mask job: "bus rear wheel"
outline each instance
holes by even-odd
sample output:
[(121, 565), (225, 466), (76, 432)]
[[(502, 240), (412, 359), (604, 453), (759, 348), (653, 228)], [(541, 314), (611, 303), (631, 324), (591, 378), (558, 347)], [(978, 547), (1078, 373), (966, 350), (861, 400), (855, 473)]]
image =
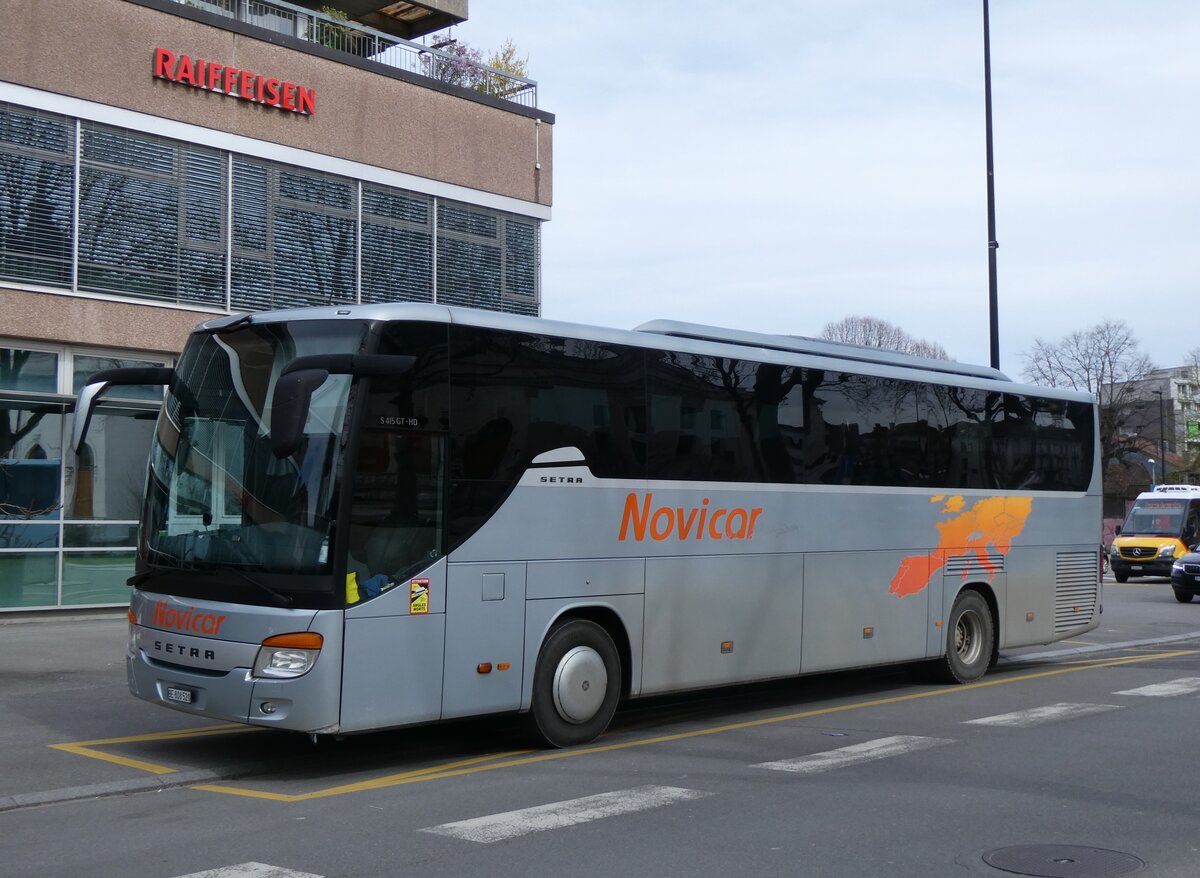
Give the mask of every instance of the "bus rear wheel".
[(614, 714), (620, 694), (622, 676), (618, 652), (606, 629), (590, 621), (574, 619), (553, 630), (540, 649), (534, 674), (530, 723), (535, 735), (550, 746), (560, 748), (590, 743), (606, 730)]
[(991, 611), (985, 599), (977, 591), (963, 590), (956, 598), (947, 625), (947, 653), (935, 663), (938, 676), (946, 682), (969, 683), (980, 679), (989, 667), (994, 647), (994, 629)]

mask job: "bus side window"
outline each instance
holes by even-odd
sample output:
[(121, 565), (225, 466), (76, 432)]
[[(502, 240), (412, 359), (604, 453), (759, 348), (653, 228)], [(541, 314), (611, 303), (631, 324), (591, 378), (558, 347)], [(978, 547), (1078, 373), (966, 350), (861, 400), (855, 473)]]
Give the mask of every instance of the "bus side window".
[(370, 581), (381, 574), (390, 581), (405, 577), (432, 563), (442, 553), (443, 533), (443, 465), (445, 434), (411, 431), (368, 431), (363, 436), (358, 468), (355, 474), (347, 572), (356, 574), (360, 582)]

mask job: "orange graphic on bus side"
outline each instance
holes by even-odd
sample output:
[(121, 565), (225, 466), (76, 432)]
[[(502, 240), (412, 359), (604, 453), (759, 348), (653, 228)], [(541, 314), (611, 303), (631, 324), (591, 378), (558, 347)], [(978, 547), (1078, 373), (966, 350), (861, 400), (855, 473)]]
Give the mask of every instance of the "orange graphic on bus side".
[(752, 539), (757, 521), (764, 510), (760, 507), (710, 507), (710, 498), (704, 498), (699, 506), (683, 507), (663, 506), (653, 507), (653, 493), (647, 493), (640, 499), (637, 493), (629, 493), (626, 499), (618, 539), (625, 542), (631, 535), (634, 541), (642, 542), (648, 534), (652, 540), (661, 542), (673, 538), (683, 541), (692, 540)]
[(904, 558), (891, 582), (889, 591), (901, 598), (919, 593), (927, 587), (935, 574), (945, 565), (949, 557), (972, 555), (990, 575), (997, 571), (989, 556), (991, 552), (1007, 555), (1014, 540), (1023, 530), (1032, 507), (1032, 497), (999, 497), (982, 499), (967, 509), (963, 496), (934, 496), (930, 502), (946, 502), (941, 511), (945, 514), (959, 513), (954, 517), (936, 524), (939, 534), (938, 546), (931, 552)]

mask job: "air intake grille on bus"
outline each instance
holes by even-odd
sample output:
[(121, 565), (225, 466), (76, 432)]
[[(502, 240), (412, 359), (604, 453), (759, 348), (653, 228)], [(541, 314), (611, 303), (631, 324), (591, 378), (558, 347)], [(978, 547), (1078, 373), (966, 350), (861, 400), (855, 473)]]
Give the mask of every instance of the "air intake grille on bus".
[(994, 574), (1003, 573), (1005, 569), (1005, 556), (999, 553), (983, 555), (987, 562), (981, 559), (979, 555), (973, 553), (968, 555), (950, 557), (947, 561), (944, 570), (944, 575), (948, 577), (966, 578), (973, 576), (980, 576), (987, 578)]
[(1056, 557), (1055, 602), (1055, 633), (1062, 633), (1091, 622), (1095, 614), (1099, 588), (1098, 579), (1099, 561), (1096, 551), (1058, 553)]

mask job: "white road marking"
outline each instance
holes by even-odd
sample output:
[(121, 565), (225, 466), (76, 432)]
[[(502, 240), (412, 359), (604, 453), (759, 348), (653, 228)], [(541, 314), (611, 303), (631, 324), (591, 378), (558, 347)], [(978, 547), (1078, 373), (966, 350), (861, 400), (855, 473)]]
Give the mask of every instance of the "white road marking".
[(792, 759), (761, 763), (751, 767), (806, 774), (817, 773), (854, 764), (887, 758), (951, 743), (950, 739), (911, 736), (892, 736), (811, 755)]
[(249, 862), (190, 874), (178, 878), (323, 878), (323, 876), (291, 870), (284, 868), (256, 862)]
[(419, 831), (448, 836), (485, 844), (509, 839), (531, 833), (567, 827), (599, 819), (656, 808), (675, 803), (708, 796), (712, 793), (681, 788), (649, 785), (513, 811), (425, 828)]
[(966, 724), (974, 724), (1013, 727), (1028, 727), (1121, 709), (1120, 705), (1060, 703), (1057, 704), (966, 721)]
[(1200, 691), (1200, 677), (1189, 677), (1158, 684), (1153, 684), (1133, 689), (1119, 691), (1112, 694), (1121, 695), (1134, 695), (1154, 697), (1172, 697), (1190, 694)]

